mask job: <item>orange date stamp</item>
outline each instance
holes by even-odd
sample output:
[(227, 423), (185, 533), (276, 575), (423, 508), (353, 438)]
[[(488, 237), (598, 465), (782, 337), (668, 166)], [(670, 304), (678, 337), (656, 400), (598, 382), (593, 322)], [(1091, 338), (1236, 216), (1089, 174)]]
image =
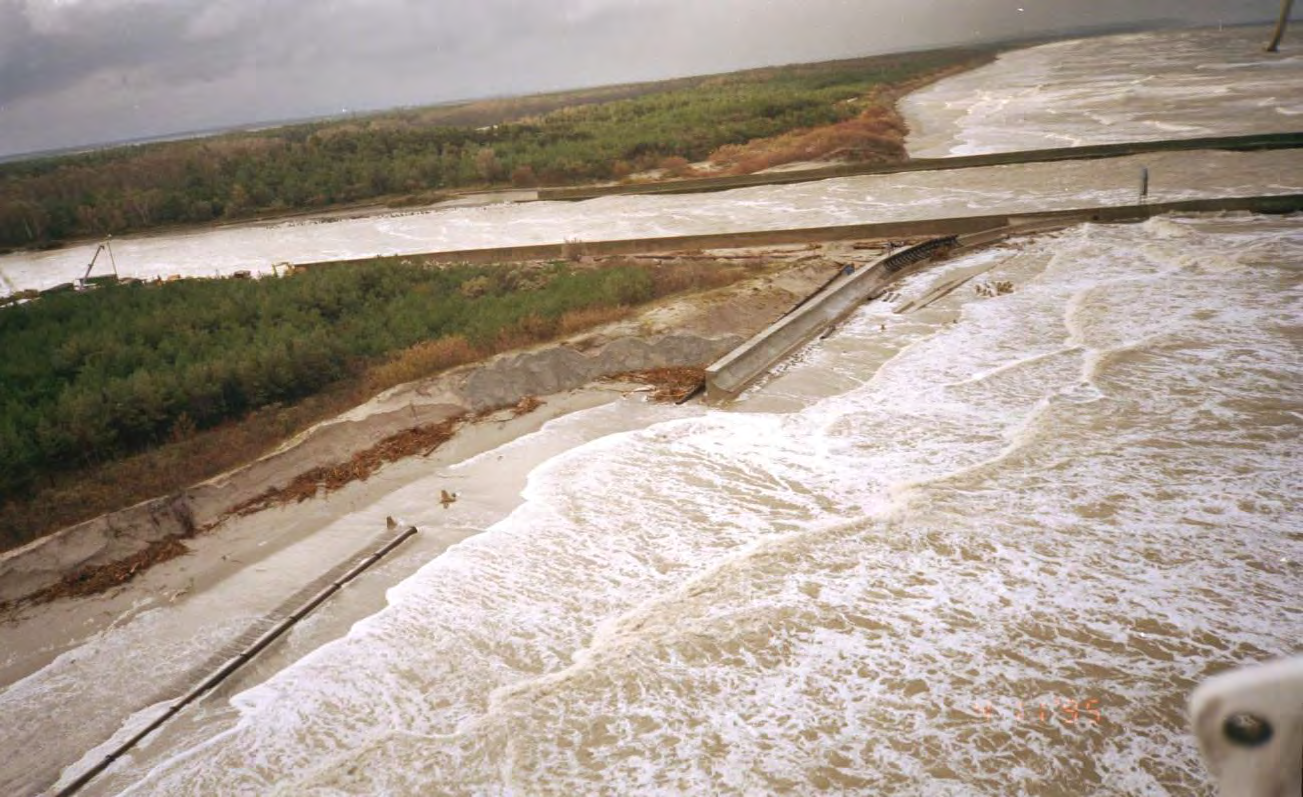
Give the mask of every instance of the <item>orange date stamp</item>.
[(1084, 725), (1099, 725), (1104, 721), (1099, 698), (1090, 697), (1083, 700), (1055, 697), (1039, 699), (1026, 705), (1023, 700), (1009, 701), (1002, 704), (990, 701), (974, 701), (972, 705), (975, 718), (988, 721), (1010, 719), (1016, 722), (1047, 724), (1054, 723), (1071, 726)]

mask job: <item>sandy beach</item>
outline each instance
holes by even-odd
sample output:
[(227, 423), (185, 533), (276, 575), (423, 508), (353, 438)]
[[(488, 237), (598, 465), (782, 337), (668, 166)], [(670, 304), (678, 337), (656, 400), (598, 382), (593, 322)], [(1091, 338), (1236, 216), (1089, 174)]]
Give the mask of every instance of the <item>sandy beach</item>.
[[(375, 477), (305, 503), (271, 509), (226, 521), (217, 530), (186, 541), (191, 553), (152, 567), (134, 580), (100, 595), (36, 605), (19, 603), (5, 619), (5, 635), (10, 643), (0, 667), (0, 682), (14, 683), (107, 627), (119, 625), (146, 611), (174, 606), (218, 588), (242, 570), (265, 573), (264, 591), (250, 608), (263, 607), (268, 612), (300, 585), (294, 575), (272, 572), (265, 563), (349, 515), (359, 515), (359, 526), (374, 514), (371, 532), (359, 527), (353, 535), (341, 535), (315, 550), (324, 562), (334, 556), (341, 560), (372, 550), (394, 534), (386, 526), (385, 497), (397, 489), (497, 449), (538, 430), (557, 417), (613, 401), (641, 399), (641, 392), (624, 397), (634, 386), (611, 385), (547, 396), (536, 411), (516, 417), (506, 410), (462, 428), (451, 441), (426, 457), (416, 457), (392, 464)], [(387, 562), (433, 556), (476, 530), (484, 519), (505, 516), (517, 503), (528, 470), (524, 461), (514, 458), (508, 461), (497, 460), (491, 476), (483, 473), (473, 487), (462, 486), (469, 477), (459, 477), (459, 502), (445, 511), (438, 505), (438, 492), (431, 496), (429, 516), (395, 518), (402, 523), (418, 525), (421, 534)]]
[[(10, 717), (20, 743), (32, 750), (19, 790), (47, 788), (71, 762), (28, 737), (53, 715), (65, 714), (72, 746), (88, 752), (69, 772), (85, 769), (242, 650), (251, 637), (298, 606), (294, 602), (326, 573), (370, 554), (409, 525), (419, 531), (201, 701), (216, 704), (256, 684), (386, 606), (388, 590), (449, 548), (506, 518), (521, 503), (529, 472), (554, 456), (596, 438), (702, 412), (701, 408), (650, 403), (651, 388), (637, 383), (585, 380), (572, 361), (575, 349), (610, 362), (607, 369), (633, 369), (702, 351), (721, 353), (780, 314), (838, 270), (828, 257), (873, 257), (878, 251), (835, 244), (820, 248), (794, 246), (707, 253), (725, 258), (766, 256), (782, 264), (745, 283), (658, 304), (635, 317), (579, 336), (570, 343), (505, 354), (446, 376), (400, 386), (309, 431), (259, 461), (190, 490), (198, 523), (215, 527), (183, 542), (190, 552), (145, 569), (129, 581), (100, 594), (12, 606), (0, 627), (6, 641), (0, 661), (0, 683), (17, 687), (31, 674), (65, 671), (67, 687), (78, 689), (75, 704), (56, 693), (28, 704), (32, 718)], [(240, 516), (223, 513), (235, 497), (253, 494), (311, 468), (343, 459), (396, 430), (488, 406), (514, 405), (521, 395), (537, 395), (542, 405), (523, 414), (511, 406), (462, 423), (452, 438), (429, 454), (390, 463), (368, 479), (313, 498)], [(188, 722), (182, 715), (145, 741), (140, 750), (161, 745)], [(539, 388), (570, 379), (581, 386), (543, 395)], [(458, 495), (447, 508), (439, 502), (442, 489)], [(566, 424), (566, 418), (587, 410), (582, 423)], [(123, 652), (141, 650), (124, 667)], [(78, 566), (71, 558), (62, 564), (66, 572)]]
[[(0, 663), (0, 683), (13, 684), (41, 669), (65, 667), (90, 692), (110, 691), (71, 705), (61, 700), (44, 710), (68, 715), (67, 733), (89, 751), (83, 765), (102, 757), (112, 745), (101, 745), (129, 715), (153, 716), (150, 707), (176, 699), (238, 650), (243, 629), (256, 628), (259, 620), (284, 608), (285, 601), (336, 564), (371, 553), (394, 535), (385, 522), (392, 516), (400, 528), (414, 524), (420, 533), (353, 582), (305, 622), (205, 698), (216, 701), (247, 688), (344, 632), (353, 624), (384, 607), (387, 590), (451, 546), (503, 519), (521, 502), (527, 476), (535, 466), (575, 444), (693, 411), (649, 404), (636, 385), (609, 384), (548, 396), (537, 410), (517, 417), (505, 410), (462, 428), (451, 441), (426, 457), (416, 457), (390, 465), (374, 477), (313, 500), (230, 519), (214, 531), (187, 541), (190, 553), (155, 566), (128, 583), (99, 595), (17, 607), (4, 621), (5, 653)], [(626, 405), (583, 427), (583, 437), (542, 433), (551, 423), (570, 414), (608, 404)], [(127, 645), (147, 642), (157, 657), (145, 650), (125, 667), (111, 655), (86, 656), (112, 633)], [(61, 767), (51, 758), (45, 770), (33, 770), (48, 784)], [(12, 735), (24, 736), (35, 727), (13, 716)], [(444, 509), (439, 502), (441, 488), (457, 493), (457, 502)], [(167, 727), (143, 746), (167, 738)], [(93, 699), (98, 709), (83, 710)]]

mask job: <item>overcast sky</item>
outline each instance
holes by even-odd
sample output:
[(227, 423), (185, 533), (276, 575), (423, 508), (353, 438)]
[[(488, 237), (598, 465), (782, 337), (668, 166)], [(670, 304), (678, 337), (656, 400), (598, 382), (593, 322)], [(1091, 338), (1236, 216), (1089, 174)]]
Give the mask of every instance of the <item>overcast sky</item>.
[(1040, 32), (1076, 25), (1167, 19), (1203, 24), (1275, 19), (1278, 0), (0, 0), (0, 155), (314, 115), (722, 71), (758, 65), (811, 61)]

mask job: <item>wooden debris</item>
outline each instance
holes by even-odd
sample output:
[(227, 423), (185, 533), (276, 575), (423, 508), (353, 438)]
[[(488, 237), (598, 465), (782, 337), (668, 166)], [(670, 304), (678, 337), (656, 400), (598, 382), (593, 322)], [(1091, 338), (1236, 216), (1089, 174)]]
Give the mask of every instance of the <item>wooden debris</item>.
[(628, 372), (609, 377), (608, 381), (625, 382), (634, 382), (647, 385), (653, 388), (650, 397), (653, 401), (668, 403), (678, 401), (688, 396), (698, 389), (705, 380), (704, 368), (687, 366), (676, 366)]
[(512, 417), (515, 418), (532, 412), (542, 406), (544, 402), (536, 396), (531, 395), (527, 395), (518, 402), (512, 409)]
[(1014, 289), (1014, 285), (1012, 281), (998, 281), (996, 282), (990, 282), (978, 283), (973, 286), (976, 294), (982, 297), (992, 298), (1013, 293)]
[(313, 497), (322, 490), (329, 494), (355, 481), (365, 481), (385, 464), (416, 455), (427, 456), (452, 437), (463, 421), (460, 416), (434, 424), (419, 426), (391, 435), (370, 448), (355, 454), (347, 461), (313, 468), (297, 476), (284, 488), (272, 488), (249, 500), (231, 507), (225, 514), (243, 516), (253, 514), (269, 507), (301, 502)]
[(131, 556), (109, 564), (82, 568), (64, 577), (61, 581), (34, 594), (26, 600), (35, 604), (44, 603), (63, 598), (80, 597), (99, 593), (127, 583), (152, 566), (176, 558), (189, 552), (188, 548), (176, 538), (170, 537), (150, 544), (143, 550)]

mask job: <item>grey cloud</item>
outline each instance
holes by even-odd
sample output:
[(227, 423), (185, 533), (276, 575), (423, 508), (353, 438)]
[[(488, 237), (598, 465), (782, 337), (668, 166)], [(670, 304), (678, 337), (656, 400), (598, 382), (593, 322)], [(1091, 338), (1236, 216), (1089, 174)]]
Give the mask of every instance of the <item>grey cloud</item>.
[(758, 65), (833, 58), (1036, 32), (1066, 25), (1168, 17), (1203, 23), (1271, 18), (1277, 7), (1275, 0), (997, 0), (70, 0), (0, 0), (0, 154), (242, 123), (284, 119), (351, 109), (367, 109), (726, 70)]
[[(1, 76), (11, 67), (20, 64), (23, 59), (23, 50), (27, 41), (31, 40), (33, 32), (30, 21), (25, 13), (20, 0), (0, 0), (0, 71)], [(2, 87), (4, 81), (0, 81)]]
[(3, 16), (21, 26), (23, 33), (15, 48), (4, 60), (0, 70), (0, 103), (7, 103), (27, 95), (59, 90), (101, 70), (123, 70), (171, 61), (179, 54), (174, 44), (186, 19), (180, 5), (156, 4), (146, 14), (130, 9), (83, 7), (75, 20), (70, 20), (51, 31), (42, 32), (33, 24), (26, 6), (17, 0), (8, 0)]
[(8, 39), (0, 75), (0, 104), (32, 94), (57, 90), (98, 73), (109, 71), (153, 74), (158, 81), (169, 83), (219, 76), (248, 65), (271, 70), (317, 58), (324, 63), (398, 57), (417, 50), (456, 51), (464, 42), (486, 34), (489, 22), (501, 22), (507, 34), (519, 15), (506, 12), (501, 2), (443, 3), (439, 14), (431, 14), (432, 4), (409, 2), (370, 4), (340, 2), (306, 3), (295, 0), (262, 0), (253, 3), (236, 0), (153, 0), (128, 4), (74, 3), (50, 11), (43, 33), (33, 22), (35, 2), (1, 0), (0, 13)]

